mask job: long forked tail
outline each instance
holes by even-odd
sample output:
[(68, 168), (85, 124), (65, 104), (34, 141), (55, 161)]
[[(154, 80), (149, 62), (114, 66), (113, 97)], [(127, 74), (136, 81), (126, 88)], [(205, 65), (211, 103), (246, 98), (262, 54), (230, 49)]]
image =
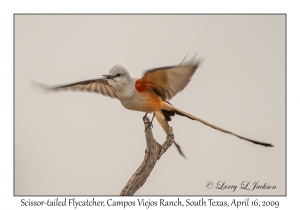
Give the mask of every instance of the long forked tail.
[[(170, 115), (167, 117), (165, 118), (170, 118), (170, 116), (174, 116), (174, 114), (176, 113), (176, 114), (187, 117), (193, 120), (196, 120), (206, 125), (215, 129), (223, 132), (226, 133), (233, 135), (241, 139), (251, 142), (255, 144), (257, 144), (268, 147), (273, 147), (273, 145), (269, 143), (266, 143), (258, 141), (253, 140), (242, 136), (234, 133), (232, 132), (219, 127), (205, 121), (196, 117), (181, 110), (177, 108), (176, 108), (170, 104), (171, 105), (167, 104), (168, 108), (172, 110), (171, 111), (163, 110), (164, 113), (166, 113), (165, 115), (169, 113)], [(173, 113), (171, 112), (174, 111), (175, 113)]]
[[(164, 113), (163, 115), (162, 111), (158, 110), (160, 111), (155, 111), (154, 113), (157, 120), (164, 130), (167, 135), (168, 133), (168, 128), (169, 126), (166, 119), (165, 118)], [(186, 158), (183, 152), (182, 151), (180, 146), (174, 141), (173, 142), (174, 144), (180, 154), (185, 158)]]
[(273, 147), (273, 145), (271, 144), (253, 140), (237, 134), (219, 127), (200, 119), (194, 116), (179, 109), (173, 106), (169, 102), (165, 101), (167, 102), (163, 105), (165, 106), (164, 108), (166, 109), (162, 109), (162, 111), (164, 115), (166, 120), (169, 121), (171, 120), (171, 116), (173, 116), (176, 114), (187, 117), (193, 120), (196, 120), (206, 125), (215, 129), (232, 135), (244, 140), (267, 147)]

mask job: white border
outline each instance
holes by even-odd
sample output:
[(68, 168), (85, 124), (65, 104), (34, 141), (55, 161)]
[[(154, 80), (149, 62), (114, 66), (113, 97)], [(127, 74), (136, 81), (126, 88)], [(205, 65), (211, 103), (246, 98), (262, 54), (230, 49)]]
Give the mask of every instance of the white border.
[[(1, 18), (0, 18), (1, 30), (0, 48), (1, 66), (0, 76), (1, 80), (1, 86), (0, 91), (1, 99), (0, 120), (1, 118), (0, 147), (0, 163), (1, 167), (0, 192), (0, 205), (1, 209), (17, 209), (21, 208), (21, 197), (14, 197), (13, 194), (13, 14), (16, 13), (287, 13), (287, 53), (288, 57), (287, 64), (288, 69), (287, 74), (287, 97), (288, 101), (287, 105), (287, 123), (288, 127), (287, 134), (288, 164), (287, 181), (288, 185), (287, 197), (258, 197), (259, 200), (279, 200), (281, 208), (292, 207), (297, 206), (299, 183), (298, 157), (299, 145), (298, 134), (299, 126), (297, 119), (299, 119), (299, 112), (296, 111), (299, 106), (298, 98), (299, 96), (299, 64), (298, 60), (299, 52), (299, 13), (296, 1), (207, 1), (151, 1), (146, 2), (138, 1), (83, 1), (61, 1), (54, 0), (50, 1), (1, 1)], [(230, 202), (233, 197), (218, 197), (215, 199)]]

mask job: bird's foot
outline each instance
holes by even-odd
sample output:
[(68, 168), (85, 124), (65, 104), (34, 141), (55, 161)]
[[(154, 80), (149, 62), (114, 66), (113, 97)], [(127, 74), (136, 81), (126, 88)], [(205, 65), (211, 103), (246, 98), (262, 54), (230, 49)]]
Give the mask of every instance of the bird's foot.
[(153, 126), (152, 122), (146, 122), (143, 124), (147, 124), (147, 128), (146, 126), (145, 131), (149, 128), (151, 127), (152, 130)]
[[(152, 122), (145, 122), (143, 123), (148, 125), (146, 126), (145, 131), (149, 128), (153, 129), (151, 128), (153, 128), (153, 123), (152, 123), (155, 115), (154, 113), (151, 121)], [(148, 113), (147, 112), (143, 118), (144, 120), (146, 118)]]

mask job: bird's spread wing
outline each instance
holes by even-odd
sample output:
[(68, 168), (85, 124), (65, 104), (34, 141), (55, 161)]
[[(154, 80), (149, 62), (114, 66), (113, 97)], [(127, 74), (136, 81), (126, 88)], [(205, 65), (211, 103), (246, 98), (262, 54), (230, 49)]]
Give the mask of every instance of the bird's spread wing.
[(189, 83), (190, 79), (196, 70), (199, 65), (200, 61), (195, 61), (195, 59), (190, 60), (190, 61), (182, 63), (177, 66), (172, 66), (156, 68), (151, 70), (146, 71), (143, 77), (136, 81), (136, 89), (142, 91), (151, 89), (164, 100), (168, 100), (175, 96), (179, 92), (183, 90), (187, 85)]
[(108, 81), (100, 78), (101, 79), (87, 80), (78, 82), (65, 85), (55, 86), (50, 86), (39, 84), (39, 86), (46, 90), (58, 91), (59, 90), (70, 90), (77, 91), (77, 90), (81, 91), (85, 91), (103, 94), (104, 96), (108, 96), (112, 98), (117, 98), (117, 93), (115, 89), (109, 85)]

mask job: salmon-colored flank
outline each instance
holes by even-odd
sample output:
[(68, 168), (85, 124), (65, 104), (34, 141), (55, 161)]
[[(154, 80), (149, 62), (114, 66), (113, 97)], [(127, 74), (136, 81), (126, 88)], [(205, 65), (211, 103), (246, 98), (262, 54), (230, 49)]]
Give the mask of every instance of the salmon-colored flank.
[(136, 80), (135, 85), (136, 90), (137, 90), (140, 95), (141, 98), (146, 102), (144, 105), (146, 111), (144, 112), (150, 112), (160, 110), (163, 103), (162, 102), (162, 101), (152, 89), (153, 83), (151, 82), (149, 82), (145, 79), (144, 78)]
[(161, 109), (162, 103), (161, 99), (153, 92), (152, 91), (150, 95), (149, 93), (149, 100), (147, 106), (149, 106), (149, 107), (152, 111), (156, 111)]
[(142, 79), (138, 79), (137, 81), (136, 79), (135, 86), (135, 87), (138, 92), (143, 92), (149, 90), (149, 87), (147, 83), (148, 83), (147, 80)]

